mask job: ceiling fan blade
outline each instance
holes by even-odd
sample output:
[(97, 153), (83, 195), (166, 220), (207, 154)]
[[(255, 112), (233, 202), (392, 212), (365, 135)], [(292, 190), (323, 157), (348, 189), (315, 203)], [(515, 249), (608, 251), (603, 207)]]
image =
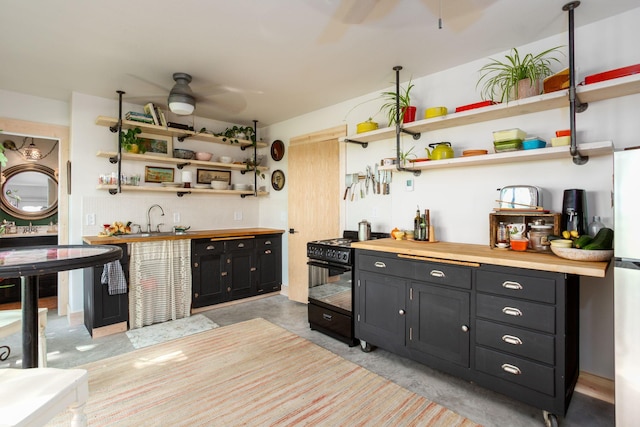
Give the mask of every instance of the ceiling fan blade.
[(359, 25), (371, 23), (382, 19), (390, 13), (396, 6), (400, 0), (342, 0), (334, 13), (331, 17), (329, 22), (317, 40), (321, 44), (337, 42), (345, 35), (350, 25)]
[(133, 78), (143, 82), (149, 85), (157, 88), (161, 90), (163, 92), (161, 93), (166, 93), (168, 94), (171, 88), (170, 87), (166, 87), (155, 82), (151, 81), (139, 76), (133, 74), (127, 73), (127, 76), (129, 76)]
[(476, 22), (487, 8), (497, 0), (422, 0), (422, 2), (431, 12), (435, 18), (433, 22), (437, 24), (440, 18), (444, 27), (449, 27), (455, 32), (461, 32)]
[(196, 112), (198, 107), (211, 108), (229, 113), (237, 114), (243, 112), (247, 107), (247, 101), (241, 95), (233, 93), (229, 93), (216, 97), (216, 100), (205, 98), (197, 98)]

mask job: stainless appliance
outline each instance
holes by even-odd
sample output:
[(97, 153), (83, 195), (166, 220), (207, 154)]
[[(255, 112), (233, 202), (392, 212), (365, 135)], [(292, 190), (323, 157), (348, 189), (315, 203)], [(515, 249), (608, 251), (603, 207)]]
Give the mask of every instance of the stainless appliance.
[(534, 207), (543, 207), (543, 202), (542, 198), (543, 193), (540, 187), (525, 185), (515, 185), (511, 186), (506, 186), (500, 189), (499, 202), (499, 208), (514, 209), (522, 209)]
[(636, 424), (640, 418), (640, 361), (640, 342), (638, 331), (640, 323), (640, 246), (637, 241), (640, 234), (640, 222), (637, 215), (640, 210), (640, 167), (640, 149), (614, 152), (614, 195), (615, 229), (614, 250), (615, 254), (614, 275), (614, 319), (615, 341), (615, 411), (616, 425), (624, 426)]
[[(309, 323), (311, 328), (345, 342), (351, 346), (358, 345), (358, 340), (354, 337), (353, 306), (353, 273), (354, 251), (351, 247), (351, 242), (359, 240), (359, 231), (345, 230), (342, 238), (328, 239), (308, 242), (307, 247), (309, 287), (308, 308)], [(374, 232), (369, 234), (371, 239), (389, 237), (389, 233), (380, 233)]]

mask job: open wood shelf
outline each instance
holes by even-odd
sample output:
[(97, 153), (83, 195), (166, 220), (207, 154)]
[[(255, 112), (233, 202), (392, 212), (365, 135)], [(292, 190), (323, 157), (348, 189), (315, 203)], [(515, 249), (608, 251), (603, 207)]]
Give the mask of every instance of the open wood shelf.
[[(191, 159), (189, 160), (155, 155), (127, 153), (123, 152), (121, 155), (122, 160), (137, 161), (141, 162), (158, 163), (171, 164), (189, 166), (198, 166), (228, 170), (253, 172), (253, 169), (247, 169), (247, 163), (231, 163), (231, 164), (207, 161), (203, 161)], [(99, 157), (108, 158), (116, 157), (118, 153), (114, 152), (98, 151), (96, 155)], [(270, 168), (263, 166), (258, 166), (258, 171), (265, 171)]]
[[(206, 133), (202, 133), (186, 130), (177, 129), (161, 126), (126, 120), (122, 120), (122, 128), (127, 129), (139, 127), (144, 132), (159, 135), (175, 137), (179, 138), (184, 137), (191, 139), (232, 146), (238, 146), (242, 148), (249, 147), (253, 145), (252, 141), (238, 139), (238, 143), (231, 143), (229, 138), (224, 142), (223, 137), (219, 137)], [(96, 120), (96, 124), (102, 126), (111, 127), (117, 125), (118, 119), (104, 116), (99, 116)], [(255, 145), (259, 148), (267, 147), (269, 145), (260, 141)]]
[[(560, 108), (569, 107), (569, 100), (568, 89), (546, 94), (489, 106), (403, 124), (403, 129), (415, 133), (419, 133), (472, 124)], [(576, 87), (577, 98), (583, 103), (588, 103), (640, 93), (640, 74), (637, 74), (592, 84)], [(362, 142), (372, 142), (395, 138), (396, 127), (388, 127), (369, 132), (346, 136), (340, 139), (343, 143), (347, 140)]]
[[(218, 190), (210, 189), (188, 188), (164, 187), (159, 187), (148, 185), (135, 186), (127, 185), (121, 185), (121, 192), (160, 192), (165, 193), (198, 194), (236, 195), (253, 195), (255, 191), (249, 190)], [(99, 190), (113, 190), (117, 189), (117, 186), (113, 185), (99, 185), (95, 187)], [(258, 196), (268, 195), (269, 193), (265, 191), (258, 191)]]
[[(457, 167), (466, 167), (480, 165), (502, 164), (538, 160), (544, 160), (570, 158), (570, 146), (560, 146), (536, 149), (512, 151), (492, 154), (473, 156), (409, 163), (405, 168), (411, 170), (422, 170)], [(579, 144), (578, 150), (582, 156), (596, 156), (609, 155), (613, 153), (613, 143), (610, 141), (599, 142)], [(396, 170), (396, 165), (390, 166), (379, 166), (379, 170)]]

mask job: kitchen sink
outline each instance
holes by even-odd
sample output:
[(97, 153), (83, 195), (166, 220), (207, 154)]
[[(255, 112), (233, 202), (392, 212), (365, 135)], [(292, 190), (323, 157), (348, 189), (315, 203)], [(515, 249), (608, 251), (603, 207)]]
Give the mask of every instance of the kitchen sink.
[(115, 237), (125, 239), (137, 238), (154, 237), (170, 236), (179, 235), (183, 235), (187, 233), (165, 232), (144, 232), (142, 233), (136, 233), (124, 234), (113, 236)]

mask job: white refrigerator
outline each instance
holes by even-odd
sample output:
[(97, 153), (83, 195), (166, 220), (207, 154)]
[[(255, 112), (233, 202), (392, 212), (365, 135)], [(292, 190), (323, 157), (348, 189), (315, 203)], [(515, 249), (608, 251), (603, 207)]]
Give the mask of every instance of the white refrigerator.
[(635, 426), (640, 422), (640, 215), (640, 147), (637, 149), (614, 152), (614, 228), (615, 232), (614, 247), (615, 254), (614, 275), (614, 318), (615, 340), (615, 414), (617, 426)]

